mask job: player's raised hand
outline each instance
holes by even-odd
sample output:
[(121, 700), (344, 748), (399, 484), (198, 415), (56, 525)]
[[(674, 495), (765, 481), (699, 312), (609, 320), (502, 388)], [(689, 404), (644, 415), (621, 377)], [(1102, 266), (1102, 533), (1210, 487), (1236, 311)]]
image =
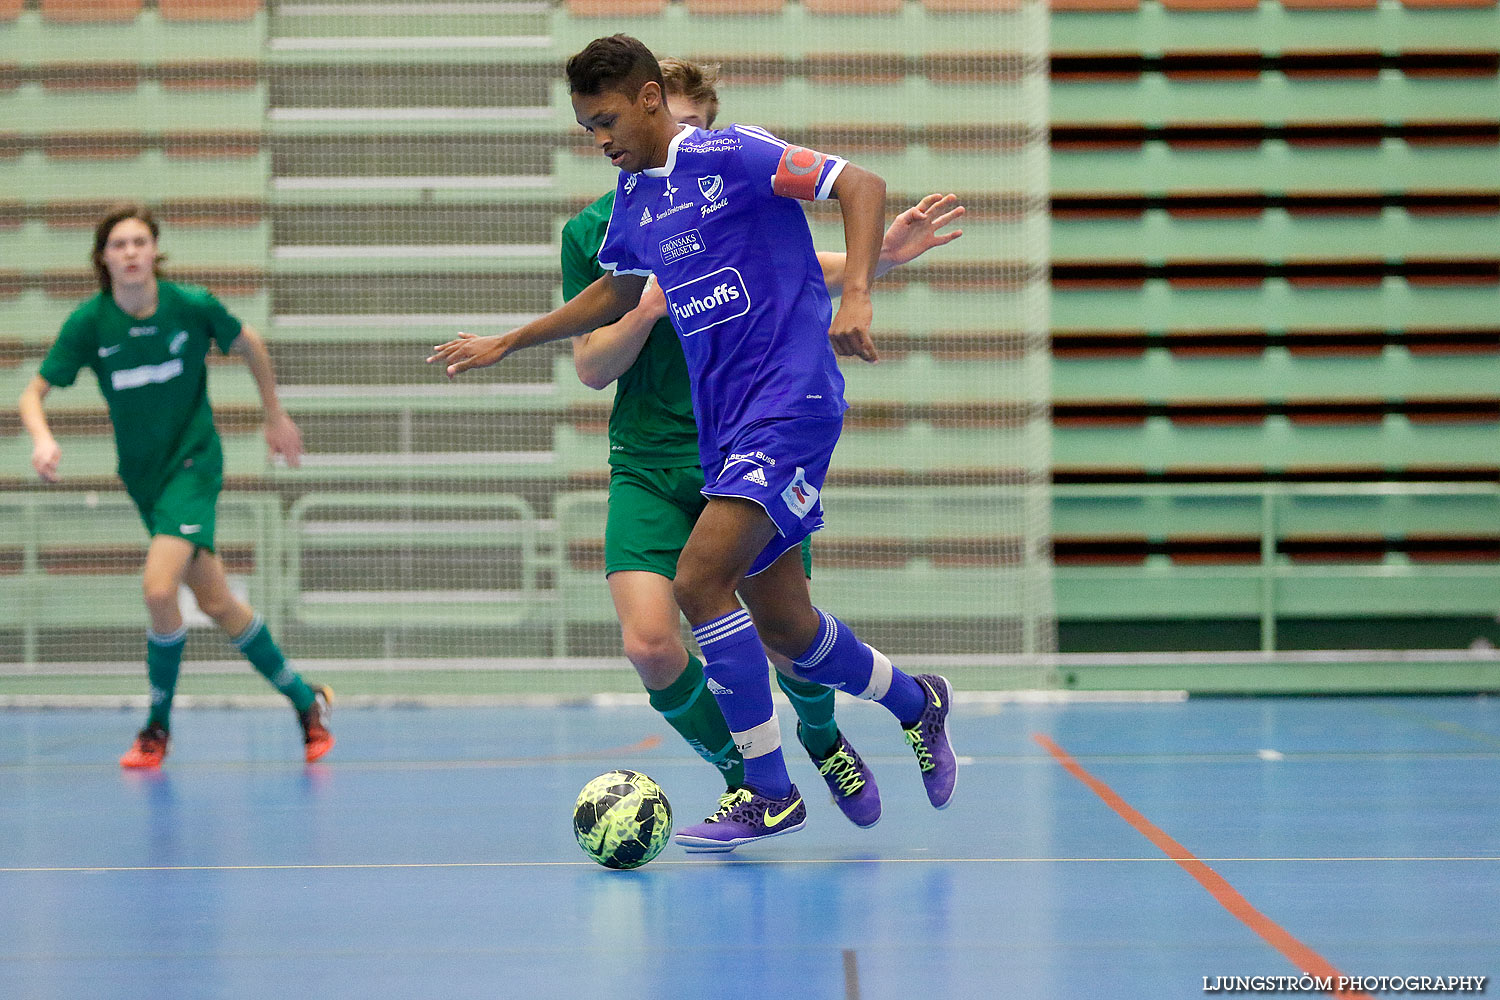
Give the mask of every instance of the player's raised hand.
[(451, 378), (471, 369), (487, 367), (500, 361), (511, 351), (511, 343), (507, 335), (492, 335), (483, 337), (461, 332), (456, 339), (434, 347), (433, 354), (426, 359), (429, 364), (444, 363), (447, 376)]
[(42, 479), (47, 482), (58, 482), (60, 477), (58, 470), (61, 454), (60, 447), (54, 439), (35, 444), (33, 449), (32, 464), (35, 470)]
[(267, 417), (264, 429), (265, 438), (272, 456), (280, 455), (291, 468), (300, 468), (300, 459), (304, 450), (300, 430), (285, 410)]
[(906, 263), (935, 247), (946, 245), (962, 235), (962, 228), (943, 233), (939, 231), (962, 217), (966, 211), (954, 194), (941, 194), (934, 193), (926, 196), (917, 204), (898, 215), (886, 232), (882, 243), (881, 262), (892, 266)]
[(857, 356), (868, 362), (878, 362), (878, 356), (871, 335), (873, 311), (868, 295), (854, 295), (846, 292), (834, 317), (829, 332), (830, 340), (836, 355), (847, 357)]

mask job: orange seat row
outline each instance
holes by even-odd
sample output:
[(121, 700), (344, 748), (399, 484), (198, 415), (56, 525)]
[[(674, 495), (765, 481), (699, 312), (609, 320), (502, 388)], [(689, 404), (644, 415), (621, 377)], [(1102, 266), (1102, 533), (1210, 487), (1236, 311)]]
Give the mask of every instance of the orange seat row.
[[(49, 21), (65, 23), (116, 22), (133, 20), (143, 9), (143, 0), (39, 0), (42, 16)], [(249, 20), (263, 7), (262, 0), (157, 0), (157, 8), (165, 20)], [(582, 17), (617, 17), (648, 16), (663, 13), (670, 0), (565, 0), (569, 14)], [(779, 13), (789, 0), (684, 0), (689, 12), (710, 15), (762, 15)], [(802, 6), (817, 14), (891, 14), (899, 12), (907, 0), (801, 0)], [(924, 8), (937, 12), (1001, 12), (1018, 8), (1024, 0), (920, 0)], [(1054, 11), (1113, 12), (1137, 10), (1142, 0), (1047, 0)], [(1261, 0), (1159, 0), (1166, 9), (1180, 11), (1214, 11), (1255, 9)], [(1380, 0), (1279, 0), (1288, 9), (1372, 9)], [(1497, 0), (1400, 0), (1409, 8), (1486, 8), (1496, 6)], [(25, 5), (25, 0), (0, 0), (0, 19), (15, 19)]]
[[(126, 22), (134, 20), (143, 9), (143, 0), (40, 0), (39, 7), (44, 20), (60, 23), (75, 23)], [(157, 0), (156, 6), (163, 20), (178, 21), (235, 21), (253, 19), (263, 6), (262, 0)], [(25, 5), (25, 0), (0, 0), (0, 20), (17, 18)]]

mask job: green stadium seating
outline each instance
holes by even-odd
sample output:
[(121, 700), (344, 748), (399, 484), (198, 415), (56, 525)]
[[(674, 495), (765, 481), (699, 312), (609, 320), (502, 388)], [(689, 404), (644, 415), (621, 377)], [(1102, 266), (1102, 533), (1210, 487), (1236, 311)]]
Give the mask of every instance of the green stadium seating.
[[(75, 628), (121, 627), (139, 631), (147, 623), (139, 581), (148, 539), (133, 505), (118, 487), (96, 492), (72, 492), (58, 489), (0, 493), (0, 630), (17, 630), (31, 653), (45, 634)], [(281, 617), (276, 603), (282, 590), (279, 508), (274, 496), (227, 493), (220, 500), (215, 540), (234, 581), (244, 581), (247, 596), (275, 627)]]
[[(270, 599), (305, 629), (424, 628), (499, 609), (502, 631), (562, 613), (554, 649), (569, 649), (569, 630), (608, 627), (614, 618), (598, 570), (608, 397), (580, 386), (564, 347), (539, 352), (486, 381), (446, 387), (420, 367), (419, 349), (462, 328), (498, 329), (555, 305), (559, 227), (614, 180), (606, 163), (577, 138), (558, 62), (616, 24), (665, 51), (723, 61), (727, 117), (768, 125), (785, 138), (846, 154), (886, 176), (893, 205), (932, 190), (956, 190), (972, 208), (964, 241), (882, 281), (875, 307), (883, 365), (846, 367), (854, 410), (841, 449), (815, 590), (894, 619), (993, 617), (994, 608), (933, 603), (942, 589), (981, 594), (1014, 571), (1014, 542), (985, 527), (1018, 449), (1043, 444), (1048, 425), (1001, 376), (1023, 333), (993, 329), (997, 306), (1012, 304), (1010, 188), (1030, 166), (1001, 129), (955, 125), (994, 117), (986, 76), (1004, 71), (996, 19), (1022, 16), (1013, 0), (589, 1), (413, 16), (390, 4), (351, 20), (324, 7), (240, 0), (5, 3), (9, 47), (0, 80), (0, 394), (20, 392), (69, 308), (93, 287), (81, 253), (110, 192), (127, 191), (158, 205), (170, 254), (267, 334), (310, 451), (304, 470), (267, 466), (254, 388), (239, 363), (213, 370), (211, 392), (223, 419), (233, 487), (262, 491), (296, 549)], [(1279, 618), (1468, 613), (1495, 604), (1495, 498), (1496, 458), (1500, 177), (1500, 13), (1492, 2), (1321, 0), (1052, 0), (1053, 408), (1059, 608), (1064, 620), (1257, 618), (1273, 640)], [(444, 587), (435, 568), (410, 592), (371, 592), (361, 573), (398, 522), (336, 504), (420, 485), (437, 473), (451, 478), (453, 493), (420, 514), (436, 525), (443, 503), (496, 495), (527, 528), (461, 552), (436, 529), (414, 535), (424, 566), (451, 559), (462, 577), (481, 552), (533, 575)], [(60, 424), (71, 483), (112, 490), (113, 451), (98, 393), (88, 381), (47, 401)], [(13, 420), (0, 438), (0, 498), (30, 491), (29, 444)], [(113, 621), (139, 627), (138, 586), (128, 573), (109, 581)], [(38, 573), (52, 599), (77, 601), (87, 570)], [(824, 206), (810, 214), (820, 247), (840, 244), (838, 213)], [(712, 17), (735, 51), (703, 52), (702, 17)], [(973, 519), (946, 503), (957, 481), (970, 484)], [(0, 582), (12, 575), (0, 534)]]
[[(533, 624), (543, 598), (539, 585), (544, 561), (538, 544), (541, 527), (530, 505), (521, 497), (508, 495), (440, 496), (358, 493), (309, 493), (291, 506), (286, 521), (288, 618), (298, 626), (349, 627), (370, 630), (474, 624), (489, 628)], [(388, 559), (393, 543), (400, 543), (402, 573), (371, 573), (371, 560)]]
[(1371, 8), (1288, 9), (1280, 3), (1266, 2), (1251, 10), (1216, 12), (1176, 12), (1153, 0), (1140, 0), (1139, 7), (1122, 13), (1055, 9), (1050, 24), (1052, 50), (1062, 52), (1144, 53), (1148, 55), (1174, 51), (1253, 50), (1268, 54), (1301, 50), (1393, 49), (1398, 51), (1465, 50), (1495, 37), (1500, 10), (1487, 0), (1473, 7), (1450, 7), (1440, 10), (1416, 9), (1396, 2)]

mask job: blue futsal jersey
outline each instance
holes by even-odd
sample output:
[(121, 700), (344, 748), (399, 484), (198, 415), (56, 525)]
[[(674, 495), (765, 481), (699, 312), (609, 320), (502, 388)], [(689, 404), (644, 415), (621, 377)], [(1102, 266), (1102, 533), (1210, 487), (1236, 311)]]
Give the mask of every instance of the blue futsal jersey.
[(736, 125), (712, 132), (684, 126), (671, 142), (666, 165), (636, 174), (620, 173), (613, 211), (599, 256), (601, 266), (614, 272), (657, 275), (688, 364), (704, 474), (715, 474), (726, 450), (752, 426), (764, 420), (802, 416), (837, 417), (845, 411), (844, 382), (827, 336), (833, 311), (804, 212), (796, 200), (826, 199), (846, 161), (782, 142), (755, 126)]

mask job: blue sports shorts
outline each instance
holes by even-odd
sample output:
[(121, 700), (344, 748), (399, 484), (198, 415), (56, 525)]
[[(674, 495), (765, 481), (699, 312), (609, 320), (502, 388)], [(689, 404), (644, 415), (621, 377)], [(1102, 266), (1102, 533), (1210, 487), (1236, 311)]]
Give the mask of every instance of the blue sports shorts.
[(727, 448), (721, 449), (717, 467), (705, 467), (705, 485), (701, 493), (708, 497), (737, 497), (754, 502), (767, 512), (779, 533), (756, 557), (747, 575), (752, 576), (770, 567), (777, 559), (824, 525), (820, 494), (842, 426), (842, 416), (832, 417), (798, 417), (761, 421), (746, 428)]

